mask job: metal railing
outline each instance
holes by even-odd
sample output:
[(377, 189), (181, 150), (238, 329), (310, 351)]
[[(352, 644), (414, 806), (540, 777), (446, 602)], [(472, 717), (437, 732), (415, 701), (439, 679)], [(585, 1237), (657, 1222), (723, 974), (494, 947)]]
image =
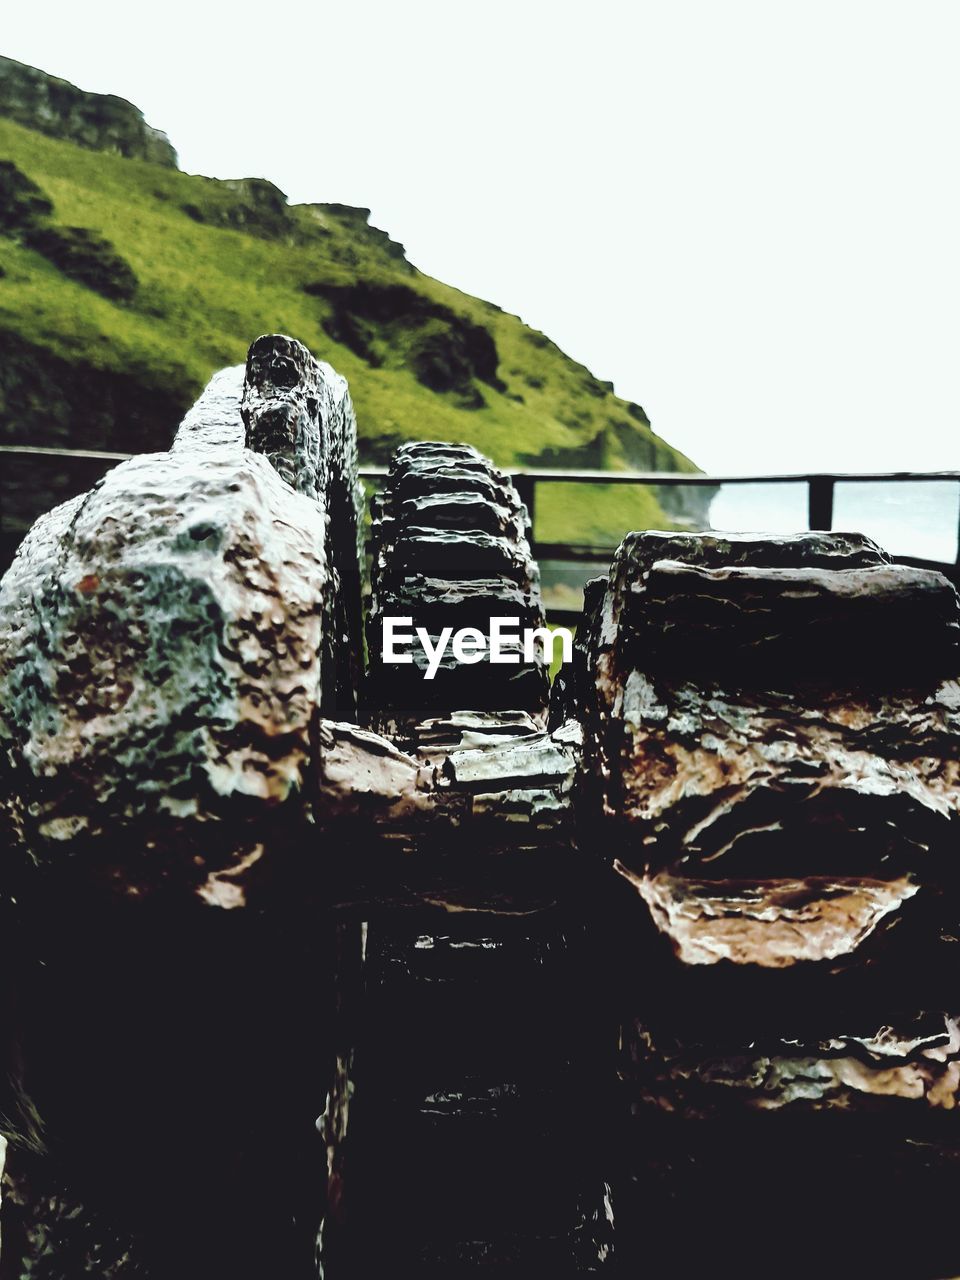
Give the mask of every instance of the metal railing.
[[(511, 473), (513, 481), (526, 505), (535, 528), (536, 487), (544, 483), (597, 483), (618, 485), (681, 486), (716, 488), (730, 484), (804, 484), (807, 488), (808, 529), (828, 531), (833, 527), (835, 487), (837, 483), (896, 483), (920, 481), (951, 481), (960, 485), (960, 471), (914, 472), (742, 474), (713, 474), (670, 472), (650, 472), (570, 471), (527, 469)], [(960, 521), (958, 521), (958, 549), (955, 563), (960, 565)]]
[[(580, 483), (666, 487), (698, 487), (718, 492), (725, 485), (806, 485), (807, 526), (810, 530), (829, 531), (833, 528), (837, 484), (890, 483), (947, 481), (957, 485), (958, 501), (955, 555), (953, 561), (923, 559), (905, 554), (894, 554), (898, 561), (939, 569), (960, 586), (960, 472), (789, 473), (768, 475), (750, 474), (696, 474), (672, 472), (611, 472), (526, 469), (510, 474), (530, 513), (533, 556), (543, 564), (546, 574), (548, 561), (557, 564), (588, 561), (603, 564), (612, 558), (615, 547), (589, 547), (545, 542), (536, 537), (537, 488), (543, 484)], [(550, 588), (545, 577), (544, 597), (548, 615), (554, 623), (575, 626), (580, 616), (579, 609), (570, 607), (570, 601), (559, 602), (553, 599), (557, 588)], [(591, 573), (604, 571), (595, 567)]]
[[(555, 555), (568, 550), (571, 559), (577, 559), (579, 553), (613, 552), (613, 547), (587, 547), (572, 543), (557, 544), (540, 542), (536, 537), (537, 487), (542, 484), (575, 483), (669, 487), (695, 487), (716, 489), (726, 485), (804, 484), (807, 489), (807, 527), (811, 530), (828, 531), (833, 528), (835, 489), (838, 483), (954, 482), (960, 488), (960, 471), (827, 473), (817, 472), (762, 474), (717, 474), (674, 472), (641, 472), (526, 468), (508, 473), (527, 507), (534, 536), (533, 555)], [(958, 517), (956, 557), (954, 561), (931, 561), (925, 562), (956, 570), (960, 565), (960, 517)], [(385, 467), (365, 467), (360, 470), (364, 478), (374, 480), (384, 477), (389, 469)]]
[[(819, 472), (769, 474), (714, 474), (658, 471), (644, 472), (524, 468), (508, 472), (528, 510), (534, 535), (533, 555), (564, 555), (573, 560), (601, 553), (612, 553), (613, 547), (587, 546), (573, 542), (560, 544), (540, 542), (536, 537), (537, 490), (540, 485), (558, 483), (648, 486), (661, 487), (684, 486), (716, 489), (725, 485), (775, 485), (804, 484), (807, 489), (808, 529), (829, 531), (833, 526), (835, 489), (838, 483), (954, 482), (960, 487), (960, 471), (827, 473)], [(16, 445), (0, 445), (0, 454), (108, 464), (126, 460), (134, 455), (125, 452)], [(920, 561), (904, 556), (898, 558), (948, 569), (954, 577), (960, 565), (960, 523), (958, 519), (956, 558), (952, 561)], [(387, 476), (388, 468), (383, 466), (364, 466), (359, 470), (363, 479), (375, 482)]]

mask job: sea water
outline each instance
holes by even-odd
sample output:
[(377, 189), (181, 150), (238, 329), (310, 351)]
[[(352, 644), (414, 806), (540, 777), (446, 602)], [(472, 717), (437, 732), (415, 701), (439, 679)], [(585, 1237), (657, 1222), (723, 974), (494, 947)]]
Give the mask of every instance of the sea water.
[[(837, 481), (834, 497), (833, 528), (839, 531), (865, 533), (894, 555), (951, 563), (957, 561), (960, 518), (960, 481), (865, 482)], [(749, 532), (790, 532), (807, 529), (807, 486), (803, 483), (762, 484), (725, 484), (710, 505), (710, 525), (717, 530)]]
[[(866, 533), (890, 554), (948, 564), (957, 562), (960, 518), (960, 481), (862, 482), (840, 481), (835, 485), (833, 527), (837, 531)], [(806, 482), (764, 483), (724, 484), (713, 500), (708, 513), (710, 527), (719, 531), (767, 533), (799, 532), (808, 528), (808, 495)], [(593, 562), (549, 560), (540, 561), (544, 599), (548, 610), (576, 611), (582, 607), (582, 585), (587, 578), (608, 573), (609, 557)]]

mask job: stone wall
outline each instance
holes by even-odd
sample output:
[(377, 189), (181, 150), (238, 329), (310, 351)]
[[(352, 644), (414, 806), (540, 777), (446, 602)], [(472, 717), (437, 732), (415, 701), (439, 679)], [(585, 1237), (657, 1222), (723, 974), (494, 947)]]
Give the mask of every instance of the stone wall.
[(400, 612), (432, 631), (507, 615), (543, 620), (524, 509), (510, 483), (471, 448), (421, 443), (399, 450), (374, 513), (374, 560), (364, 648), (355, 422), (345, 382), (291, 339), (275, 334), (253, 344), (245, 367), (216, 374), (166, 452), (136, 457), (36, 523), (0, 587), (0, 881), (6, 1178), (4, 1266), (12, 1276), (264, 1277), (499, 1274), (848, 1275), (946, 1276), (960, 1268), (951, 1211), (960, 1187), (957, 831), (960, 812), (960, 600), (943, 576), (898, 564), (861, 535), (631, 534), (587, 593), (573, 661), (549, 690), (543, 662), (448, 669), (429, 691), (417, 667), (391, 668), (376, 660), (383, 617)]

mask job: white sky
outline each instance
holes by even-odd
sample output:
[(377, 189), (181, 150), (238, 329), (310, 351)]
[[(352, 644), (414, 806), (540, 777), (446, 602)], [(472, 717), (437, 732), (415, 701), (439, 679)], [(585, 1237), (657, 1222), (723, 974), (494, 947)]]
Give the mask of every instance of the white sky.
[(185, 170), (217, 176), (268, 176), (294, 199), (364, 204), (422, 270), (518, 313), (648, 411), (658, 432), (711, 471), (959, 467), (957, 358), (960, 351), (960, 172), (960, 5), (954, 0), (756, 0), (563, 3), (345, 0), (255, 6), (170, 3), (55, 3), (5, 6), (0, 51), (94, 90), (129, 97), (172, 139)]

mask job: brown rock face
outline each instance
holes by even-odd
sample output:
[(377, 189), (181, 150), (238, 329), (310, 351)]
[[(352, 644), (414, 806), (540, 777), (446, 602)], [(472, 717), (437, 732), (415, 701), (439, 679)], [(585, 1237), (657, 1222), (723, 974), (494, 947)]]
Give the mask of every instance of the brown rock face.
[[(742, 955), (774, 966), (846, 954), (915, 891), (910, 875), (939, 887), (949, 876), (960, 808), (957, 594), (941, 574), (890, 564), (870, 541), (849, 535), (813, 534), (784, 539), (634, 534), (622, 544), (609, 581), (589, 620), (578, 672), (594, 804), (615, 834), (621, 868), (632, 878), (679, 950), (691, 929), (700, 937), (685, 958), (702, 964)], [(703, 945), (712, 917), (718, 946)]]
[(825, 1272), (937, 1275), (951, 1249), (936, 1221), (960, 1184), (953, 1118), (960, 1093), (960, 1040), (957, 1035), (956, 850), (960, 829), (958, 599), (952, 584), (936, 573), (896, 565), (866, 538), (835, 533), (774, 537), (640, 533), (622, 543), (607, 580), (591, 585), (573, 673), (562, 698), (581, 715), (586, 733), (579, 848), (601, 852), (621, 878), (610, 964), (618, 972), (626, 1179), (619, 1184), (617, 1248), (628, 1265), (668, 1266), (674, 1254), (643, 1229), (656, 1220), (659, 1240), (669, 1240), (692, 1216), (699, 1224), (680, 1274), (700, 1274), (737, 1213), (735, 1187), (750, 1197), (753, 1228), (748, 1274), (801, 1274), (804, 1260), (783, 1256), (782, 1243), (814, 1184), (853, 1218), (887, 1196), (923, 1228), (925, 1245), (838, 1246)]
[(892, 564), (875, 545), (854, 535), (812, 534), (787, 538), (634, 534), (620, 547), (607, 587), (591, 589), (592, 612), (577, 656), (576, 691), (586, 730), (586, 795), (615, 843), (615, 868), (637, 889), (656, 927), (684, 966), (788, 967), (798, 964), (857, 965), (864, 953), (878, 953), (882, 934), (903, 945), (915, 919), (930, 928), (930, 912), (939, 902), (944, 929), (950, 923), (960, 799), (957, 594), (937, 573)]

